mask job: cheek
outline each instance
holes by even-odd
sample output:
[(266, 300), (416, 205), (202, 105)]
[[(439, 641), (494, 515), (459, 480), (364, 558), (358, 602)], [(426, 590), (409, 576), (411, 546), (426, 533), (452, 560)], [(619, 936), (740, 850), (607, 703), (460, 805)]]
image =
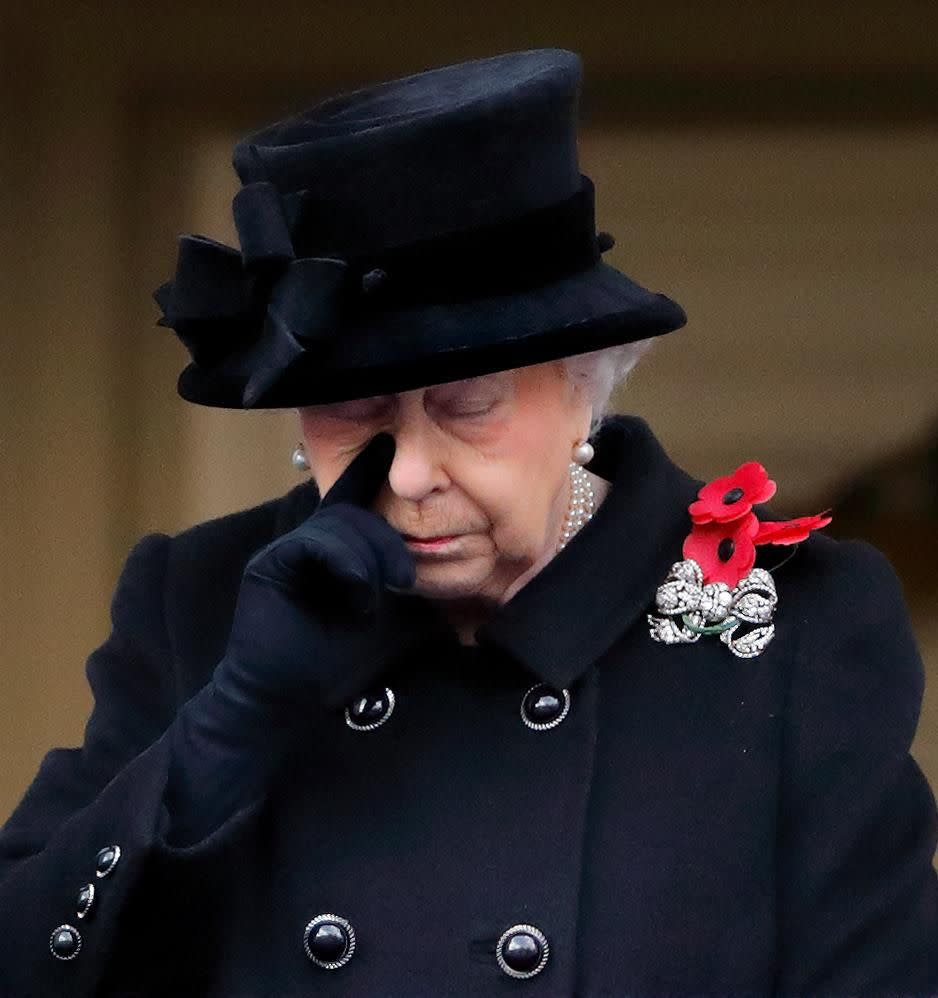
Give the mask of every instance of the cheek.
[(490, 524), (490, 532), (499, 550), (509, 556), (525, 557), (537, 551), (549, 526), (557, 500), (557, 476), (550, 470), (556, 463), (556, 454), (551, 464), (544, 453), (522, 447), (519, 451), (505, 446), (496, 459), (468, 464), (458, 483), (460, 490), (484, 513)]
[(325, 494), (338, 478), (354, 456), (367, 441), (362, 433), (352, 428), (337, 432), (335, 428), (318, 426), (303, 427), (304, 444), (310, 467), (310, 474), (317, 484), (321, 494)]
[(494, 435), (486, 452), (489, 458), (500, 463), (507, 475), (528, 488), (550, 477), (550, 470), (566, 463), (568, 447), (563, 428), (551, 421), (550, 414), (532, 417), (526, 412), (509, 423)]
[(541, 414), (536, 418), (515, 420), (490, 453), (494, 461), (493, 480), (490, 485), (493, 504), (499, 515), (497, 522), (507, 543), (520, 550), (543, 542), (543, 537), (558, 509), (566, 479), (564, 473), (570, 458), (566, 427), (552, 422), (547, 414)]

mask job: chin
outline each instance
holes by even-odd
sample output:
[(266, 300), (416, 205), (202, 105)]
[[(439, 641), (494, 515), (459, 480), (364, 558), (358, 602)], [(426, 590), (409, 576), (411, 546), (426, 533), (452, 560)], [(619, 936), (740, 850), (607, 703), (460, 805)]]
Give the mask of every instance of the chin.
[(430, 599), (456, 599), (480, 596), (490, 573), (486, 572), (467, 570), (467, 566), (453, 563), (428, 566), (419, 566), (413, 592)]

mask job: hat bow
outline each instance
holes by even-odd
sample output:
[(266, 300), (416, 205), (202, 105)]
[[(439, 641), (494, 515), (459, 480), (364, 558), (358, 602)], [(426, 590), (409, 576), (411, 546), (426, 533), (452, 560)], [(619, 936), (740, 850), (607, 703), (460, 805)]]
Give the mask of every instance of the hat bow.
[[(278, 378), (309, 346), (330, 340), (339, 324), (338, 320), (349, 297), (349, 262), (336, 257), (296, 257), (283, 197), (269, 181), (248, 184), (236, 194), (232, 205), (241, 251), (198, 233), (180, 236), (175, 279), (160, 286), (153, 294), (163, 313), (157, 324), (174, 329), (197, 365), (213, 367), (235, 352), (240, 352), (252, 372), (244, 387), (243, 404), (250, 408)], [(290, 206), (300, 203), (294, 195)]]

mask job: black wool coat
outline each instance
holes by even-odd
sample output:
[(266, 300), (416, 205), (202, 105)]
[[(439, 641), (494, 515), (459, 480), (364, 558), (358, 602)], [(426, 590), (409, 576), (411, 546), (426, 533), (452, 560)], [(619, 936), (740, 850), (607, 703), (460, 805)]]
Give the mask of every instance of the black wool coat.
[[(760, 656), (738, 659), (715, 637), (673, 647), (651, 641), (646, 615), (689, 529), (688, 507), (700, 484), (671, 462), (643, 420), (617, 416), (602, 429), (591, 469), (614, 483), (604, 504), (578, 536), (481, 628), (476, 646), (461, 646), (452, 632), (427, 635), (421, 653), (374, 676), (367, 663), (350, 662), (363, 696), (394, 693), (394, 708), (381, 724), (363, 731), (349, 726), (344, 709), (320, 710), (264, 800), (247, 805), (205, 841), (180, 849), (165, 842), (168, 729), (179, 706), (208, 680), (225, 647), (242, 570), (251, 553), (308, 517), (318, 499), (311, 482), (263, 505), (196, 526), (176, 536), (148, 534), (132, 549), (112, 601), (113, 632), (86, 663), (95, 703), (82, 747), (53, 749), (0, 836), (0, 993), (7, 998), (67, 996), (525, 996), (828, 995), (938, 994), (938, 893), (932, 862), (936, 841), (935, 799), (909, 752), (923, 693), (923, 671), (896, 576), (883, 555), (865, 543), (813, 535), (777, 573), (776, 637)], [(318, 914), (346, 918), (356, 941), (351, 957), (339, 968), (317, 966), (303, 949), (304, 929)], [(547, 939), (547, 963), (531, 977), (510, 976), (495, 953), (503, 933), (516, 925), (534, 926)], [(521, 701), (539, 683), (570, 694), (561, 722), (540, 730), (525, 723)], [(63, 924), (78, 930), (82, 946), (71, 960), (54, 957), (49, 938)], [(96, 887), (90, 911), (77, 918), (79, 889)], [(769, 568), (789, 549), (760, 547)]]

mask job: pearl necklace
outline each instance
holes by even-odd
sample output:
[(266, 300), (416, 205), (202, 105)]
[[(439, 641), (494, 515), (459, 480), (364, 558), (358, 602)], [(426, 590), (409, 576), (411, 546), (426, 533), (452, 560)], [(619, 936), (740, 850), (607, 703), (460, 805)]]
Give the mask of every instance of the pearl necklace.
[(569, 465), (569, 470), (571, 481), (571, 492), (570, 503), (565, 518), (557, 551), (562, 550), (570, 540), (586, 522), (591, 519), (595, 510), (595, 499), (593, 489), (587, 471), (580, 465), (572, 461)]

